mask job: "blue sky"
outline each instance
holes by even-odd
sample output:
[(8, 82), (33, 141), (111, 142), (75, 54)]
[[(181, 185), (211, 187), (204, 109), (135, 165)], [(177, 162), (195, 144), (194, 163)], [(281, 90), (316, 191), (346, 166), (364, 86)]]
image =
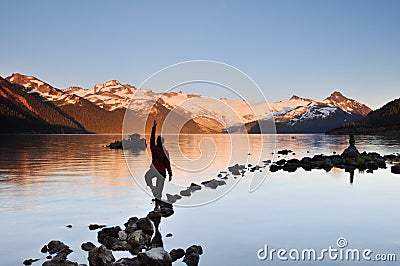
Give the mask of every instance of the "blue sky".
[(220, 61), (241, 69), (256, 81), (270, 101), (288, 98), (293, 94), (314, 99), (323, 99), (335, 89), (376, 109), (389, 100), (399, 97), (400, 77), (400, 1), (336, 0), (326, 1), (122, 1), (3, 1), (0, 19), (1, 40), (0, 45), (0, 76), (7, 76), (15, 72), (36, 76), (61, 89), (73, 85), (90, 88), (109, 79), (117, 79), (124, 83), (138, 85), (151, 74), (171, 64), (194, 59), (206, 59)]

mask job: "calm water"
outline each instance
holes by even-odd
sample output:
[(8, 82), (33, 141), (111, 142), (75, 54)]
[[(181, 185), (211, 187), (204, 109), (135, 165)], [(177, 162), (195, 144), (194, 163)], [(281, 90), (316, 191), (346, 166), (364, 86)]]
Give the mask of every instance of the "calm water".
[[(259, 261), (256, 252), (266, 244), (271, 248), (298, 249), (312, 248), (319, 250), (331, 246), (336, 247), (336, 238), (345, 237), (350, 248), (371, 249), (376, 253), (395, 253), (400, 261), (400, 213), (398, 209), (400, 185), (400, 176), (389, 173), (391, 169), (379, 170), (372, 174), (356, 173), (354, 183), (350, 186), (348, 173), (335, 169), (328, 173), (322, 170), (307, 172), (299, 170), (295, 173), (271, 173), (255, 193), (248, 193), (250, 177), (245, 176), (235, 185), (237, 180), (230, 178), (227, 186), (213, 190), (205, 188), (188, 199), (182, 200), (181, 205), (197, 204), (214, 199), (223, 192), (232, 189), (217, 201), (197, 207), (175, 207), (175, 215), (162, 221), (161, 234), (173, 233), (173, 238), (164, 238), (165, 250), (197, 244), (203, 245), (204, 253), (201, 257), (201, 265), (272, 265), (288, 264), (277, 261)], [(40, 136), (0, 136), (0, 251), (1, 265), (21, 265), (23, 260), (29, 258), (41, 258), (40, 248), (50, 240), (59, 239), (70, 245), (74, 252), (68, 258), (84, 263), (88, 254), (80, 250), (80, 243), (88, 241), (96, 242), (96, 232), (88, 230), (87, 225), (91, 223), (104, 223), (110, 226), (121, 225), (131, 216), (143, 216), (152, 209), (151, 199), (138, 185), (132, 176), (140, 177), (148, 168), (147, 152), (134, 153), (108, 149), (103, 146), (120, 137), (107, 135), (44, 135)], [(316, 135), (278, 135), (274, 138), (270, 136), (251, 136), (248, 142), (246, 136), (234, 136), (232, 140), (226, 135), (209, 136), (189, 135), (181, 137), (177, 140), (167, 136), (166, 141), (174, 168), (174, 182), (182, 186), (212, 178), (232, 163), (258, 162), (262, 159), (271, 159), (275, 140), (278, 149), (289, 148), (297, 154), (288, 157), (301, 157), (321, 153), (341, 152), (347, 145), (347, 137)], [(359, 150), (375, 151), (385, 154), (400, 152), (400, 140), (377, 137), (358, 137), (355, 142)], [(354, 264), (341, 261), (333, 262), (327, 259), (323, 264), (342, 265)], [(398, 265), (393, 262), (381, 262), (377, 265)], [(71, 229), (64, 227), (69, 224), (74, 225)], [(129, 171), (125, 157), (131, 166)]]

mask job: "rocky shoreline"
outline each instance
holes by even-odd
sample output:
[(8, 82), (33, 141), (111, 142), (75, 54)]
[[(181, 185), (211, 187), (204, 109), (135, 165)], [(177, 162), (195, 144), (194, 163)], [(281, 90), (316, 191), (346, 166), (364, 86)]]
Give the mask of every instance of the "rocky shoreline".
[[(294, 172), (300, 167), (306, 171), (310, 171), (313, 169), (324, 169), (327, 173), (333, 168), (345, 169), (346, 172), (352, 173), (356, 168), (360, 171), (365, 171), (372, 174), (374, 170), (383, 169), (387, 168), (386, 162), (392, 163), (396, 163), (400, 162), (400, 154), (381, 155), (375, 152), (365, 152), (360, 153), (355, 146), (354, 136), (350, 136), (349, 143), (349, 147), (344, 150), (342, 154), (338, 155), (337, 154), (331, 155), (315, 155), (312, 157), (304, 157), (301, 159), (281, 159), (270, 165), (270, 172), (276, 172), (280, 170), (290, 172)], [(391, 168), (391, 172), (395, 174), (400, 174), (400, 164), (394, 164)], [(278, 154), (288, 155), (287, 152), (278, 151)]]
[[(168, 266), (178, 260), (182, 259), (182, 262), (189, 266), (195, 266), (199, 264), (200, 257), (203, 253), (203, 248), (199, 245), (192, 245), (185, 250), (181, 248), (173, 249), (168, 252), (163, 248), (162, 236), (159, 229), (162, 218), (166, 218), (174, 214), (173, 206), (171, 204), (160, 202), (160, 208), (149, 212), (145, 218), (130, 217), (126, 223), (122, 226), (106, 227), (102, 225), (93, 224), (89, 225), (89, 230), (96, 230), (100, 229), (97, 234), (98, 246), (91, 242), (82, 243), (81, 249), (88, 252), (88, 265), (93, 266)], [(87, 266), (87, 264), (81, 264), (66, 259), (73, 251), (68, 245), (58, 240), (52, 240), (40, 250), (46, 256), (39, 259), (28, 259), (23, 262), (24, 265), (31, 265), (35, 262), (47, 259), (41, 266)], [(127, 251), (134, 256), (116, 260), (112, 251)], [(166, 237), (173, 236), (169, 232)]]

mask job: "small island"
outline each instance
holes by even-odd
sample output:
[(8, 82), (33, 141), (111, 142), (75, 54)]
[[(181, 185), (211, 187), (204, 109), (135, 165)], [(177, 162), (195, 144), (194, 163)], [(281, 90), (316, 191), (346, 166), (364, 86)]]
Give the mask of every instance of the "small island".
[(147, 146), (145, 138), (141, 138), (141, 134), (135, 133), (128, 136), (128, 139), (125, 139), (121, 141), (117, 140), (107, 145), (108, 148), (113, 149), (121, 149), (138, 151), (145, 150)]

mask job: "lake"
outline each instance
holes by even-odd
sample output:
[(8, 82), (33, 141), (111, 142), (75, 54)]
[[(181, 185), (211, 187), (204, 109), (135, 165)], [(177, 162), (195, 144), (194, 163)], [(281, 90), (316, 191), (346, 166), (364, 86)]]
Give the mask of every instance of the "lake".
[[(265, 180), (255, 192), (249, 194), (250, 172), (241, 178), (228, 177), (227, 184), (216, 189), (204, 188), (177, 202), (174, 215), (162, 220), (160, 231), (164, 235), (172, 232), (173, 238), (163, 238), (165, 250), (198, 244), (203, 247), (204, 253), (200, 258), (200, 265), (258, 265), (309, 264), (303, 261), (261, 260), (257, 257), (257, 251), (267, 245), (271, 249), (311, 249), (320, 250), (331, 246), (337, 248), (337, 238), (346, 238), (348, 248), (371, 249), (374, 254), (394, 253), (400, 261), (400, 213), (398, 209), (400, 198), (400, 176), (392, 174), (389, 167), (372, 173), (355, 172), (353, 185), (349, 181), (349, 174), (336, 168), (327, 173), (323, 170), (269, 173)], [(88, 231), (88, 224), (95, 223), (120, 226), (131, 216), (144, 217), (154, 206), (149, 195), (142, 189), (143, 181), (142, 177), (149, 167), (148, 151), (135, 152), (110, 149), (103, 147), (122, 136), (109, 135), (3, 135), (0, 139), (0, 265), (21, 265), (24, 260), (30, 258), (42, 258), (41, 247), (52, 239), (62, 240), (74, 250), (68, 259), (82, 263), (87, 263), (87, 253), (79, 249), (82, 242), (91, 241), (97, 244), (97, 231)], [(182, 135), (177, 138), (165, 136), (174, 171), (173, 184), (166, 184), (166, 190), (179, 192), (179, 188), (217, 177), (219, 172), (236, 163), (259, 163), (265, 159), (278, 160), (277, 154), (271, 154), (280, 149), (291, 149), (295, 153), (279, 158), (299, 158), (322, 153), (326, 154), (341, 153), (348, 145), (347, 136), (305, 135), (249, 135)], [(356, 145), (359, 151), (374, 151), (384, 154), (400, 152), (400, 140), (386, 137), (370, 136), (356, 136)], [(362, 265), (366, 262), (348, 262), (326, 259), (321, 262), (325, 265)], [(265, 174), (265, 169), (255, 175), (260, 181)], [(380, 265), (395, 265), (395, 262), (375, 262)], [(43, 260), (32, 265), (42, 265)], [(184, 265), (179, 261), (173, 265)], [(73, 228), (66, 228), (69, 223)]]

